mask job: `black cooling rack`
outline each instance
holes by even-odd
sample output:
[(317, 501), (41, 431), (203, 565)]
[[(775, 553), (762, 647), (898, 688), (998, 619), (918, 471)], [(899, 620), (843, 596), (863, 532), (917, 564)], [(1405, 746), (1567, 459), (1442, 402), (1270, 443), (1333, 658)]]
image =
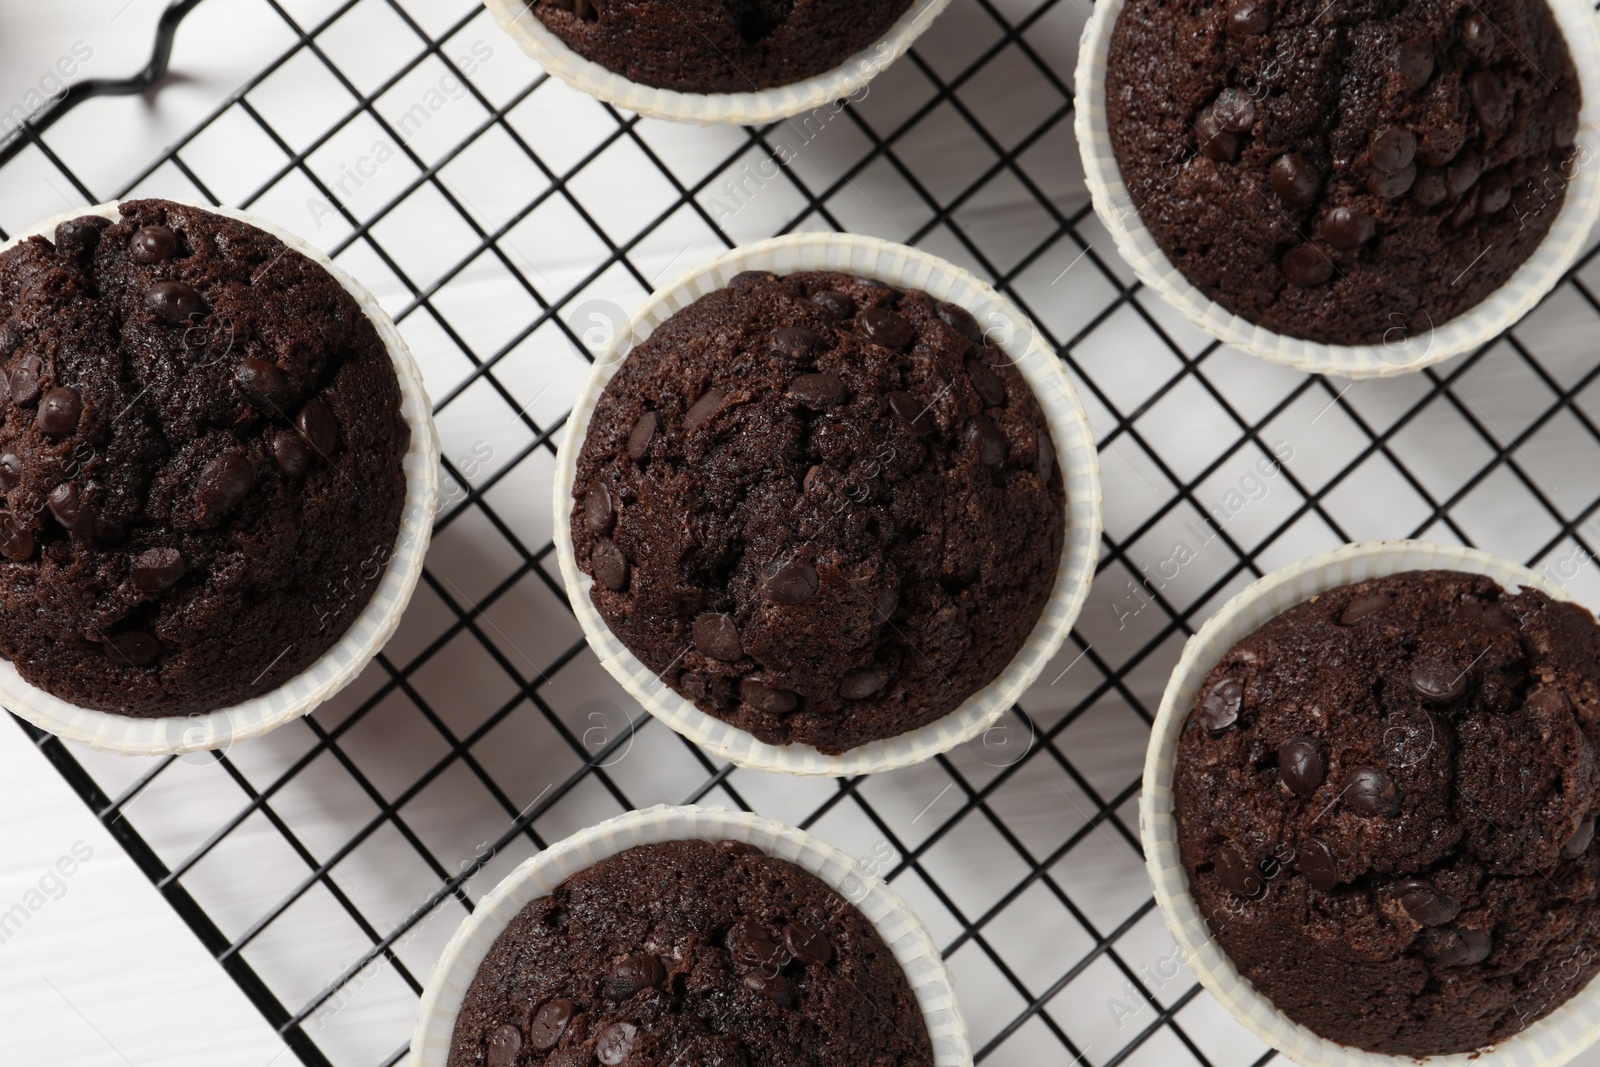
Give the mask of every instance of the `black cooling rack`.
[[(738, 805), (812, 829), (887, 876), (927, 920), (954, 970), (980, 1062), (993, 1064), (1262, 1063), (1272, 1055), (1229, 1020), (1177, 961), (1142, 876), (1135, 804), (1147, 727), (1182, 639), (1244, 582), (1310, 552), (1364, 536), (1422, 536), (1477, 545), (1543, 569), (1594, 604), (1600, 445), (1592, 338), (1599, 314), (1590, 255), (1527, 321), (1480, 351), (1401, 381), (1357, 384), (1298, 375), (1245, 358), (1197, 334), (1132, 281), (1088, 207), (1075, 155), (1070, 73), (1088, 6), (1080, 0), (961, 0), (855, 105), (759, 130), (694, 132), (641, 120), (577, 96), (531, 67), (470, 0), (327, 0), (262, 0), (289, 30), (291, 45), (189, 134), (113, 189), (89, 188), (52, 147), (55, 120), (99, 94), (144, 92), (160, 83), (179, 21), (201, 1), (182, 0), (167, 13), (150, 67), (135, 80), (84, 84), (0, 147), (0, 171), (24, 165), (57, 172), (88, 202), (156, 190), (266, 212), (282, 190), (325, 203), (341, 237), (318, 242), (381, 292), (424, 365), (440, 419), (447, 490), (425, 578), (398, 637), (353, 687), (311, 718), (220, 754), (146, 761), (107, 759), (23, 727), (305, 1065), (392, 1064), (403, 1060), (418, 995), (444, 941), (476, 899), (526, 855), (611, 813), (664, 802)], [(985, 737), (917, 769), (832, 783), (782, 779), (721, 766), (638, 711), (596, 665), (569, 614), (550, 542), (547, 494), (563, 403), (615, 319), (671, 270), (752, 237), (813, 228), (853, 229), (928, 247), (990, 278), (1033, 316), (1077, 381), (1101, 439), (1108, 526), (1096, 589), (1065, 651), (1023, 703)], [(359, 204), (327, 147), (355, 129), (396, 146), (403, 176), (375, 202)], [(471, 103), (430, 121), (426, 146), (405, 125), (406, 85), (455, 76)], [(519, 164), (506, 202), (485, 215), (459, 189), (486, 144)], [(402, 25), (407, 45), (392, 62), (347, 47), (353, 18)], [(287, 126), (271, 88), (287, 76), (329, 86)], [(220, 197), (211, 176), (217, 132), (254, 180)], [(640, 184), (637, 204), (594, 193), (591, 178), (624, 165)], [(463, 236), (423, 257), (400, 238), (420, 220)], [(502, 410), (515, 443), (485, 443), (471, 424)], [(515, 330), (488, 337), (481, 311), (525, 307)], [(498, 56), (495, 79), (458, 65), (479, 44)]]

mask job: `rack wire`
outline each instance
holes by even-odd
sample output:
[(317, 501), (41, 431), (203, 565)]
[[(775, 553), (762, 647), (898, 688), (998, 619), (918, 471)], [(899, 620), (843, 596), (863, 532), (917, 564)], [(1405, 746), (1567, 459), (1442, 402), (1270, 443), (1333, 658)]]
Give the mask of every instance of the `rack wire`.
[[(304, 232), (377, 290), (419, 357), (437, 406), (448, 487), (424, 581), (395, 641), (349, 690), (305, 721), (218, 754), (144, 761), (108, 758), (22, 727), (305, 1065), (389, 1064), (403, 1060), (419, 993), (444, 942), (478, 897), (528, 854), (611, 813), (661, 803), (717, 803), (751, 809), (819, 832), (886, 876), (927, 920), (951, 963), (982, 1064), (1261, 1064), (1273, 1056), (1202, 993), (1172, 948), (1143, 876), (1135, 812), (1144, 741), (1167, 674), (1186, 635), (1246, 581), (1309, 552), (1361, 537), (1406, 535), (1469, 543), (1529, 562), (1595, 603), (1597, 424), (1593, 250), (1528, 320), (1479, 352), (1399, 381), (1357, 384), (1303, 376), (1255, 362), (1198, 334), (1136, 284), (1089, 209), (1076, 159), (1069, 74), (1088, 7), (1080, 0), (961, 0), (858, 102), (766, 128), (699, 131), (645, 121), (574, 94), (527, 63), (471, 0), (204, 0), (209, 8), (263, 4), (287, 31), (289, 45), (165, 153), (129, 173), (115, 195), (175, 195), (252, 210)], [(547, 502), (556, 441), (582, 372), (631, 306), (673, 270), (754, 237), (817, 228), (869, 232), (935, 250), (992, 280), (1033, 317), (1080, 387), (1101, 440), (1108, 525), (1096, 589), (1066, 649), (1024, 701), (984, 737), (916, 769), (829, 783), (783, 779), (721, 765), (641, 713), (598, 667), (575, 625), (555, 566)], [(82, 85), (0, 147), (0, 186), (24, 168), (60, 174), (87, 204), (104, 198), (65, 163), (51, 127), (86, 100), (159, 86), (178, 25), (202, 0), (180, 0), (166, 13), (150, 66), (135, 80)]]

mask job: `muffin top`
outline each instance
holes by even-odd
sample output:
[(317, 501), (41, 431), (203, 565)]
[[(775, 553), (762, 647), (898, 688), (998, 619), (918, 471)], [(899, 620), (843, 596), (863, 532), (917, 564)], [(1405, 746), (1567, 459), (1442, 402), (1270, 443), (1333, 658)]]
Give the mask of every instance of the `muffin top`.
[(879, 41), (911, 6), (911, 0), (529, 0), (533, 12), (552, 33), (581, 55), (634, 82), (653, 87), (696, 93), (752, 92), (790, 84), (828, 72)]
[(448, 1059), (449, 1067), (670, 1067), (884, 1067), (932, 1064), (932, 1046), (924, 1019), (901, 966), (870, 923), (852, 905), (812, 874), (740, 842), (690, 840), (638, 846), (596, 864), (525, 907), (495, 941), (463, 1000)]
[(1064, 490), (1042, 409), (1023, 377), (964, 310), (916, 293), (837, 273), (749, 273), (675, 314), (629, 355), (598, 401), (577, 463), (571, 528), (579, 567), (594, 577), (592, 601), (611, 629), (640, 660), (701, 709), (773, 744), (805, 743), (832, 754), (915, 729), (945, 715), (1001, 672), (1030, 634), (1054, 586), (1064, 538)]
[(1330, 4), (1322, 0), (1235, 0), (1212, 3), (1129, 0), (1113, 30), (1106, 82), (1109, 131), (1115, 155), (1141, 220), (1175, 266), (1206, 296), (1251, 322), (1290, 336), (1336, 344), (1394, 343), (1459, 316), (1501, 287), (1540, 244), (1561, 208), (1575, 167), (1580, 87), (1569, 50), (1545, 0), (1363, 0)]
[(339, 639), (370, 597), (397, 537), (405, 492), (401, 461), (410, 441), (393, 364), (371, 321), (351, 295), (321, 267), (255, 227), (183, 205), (149, 199), (122, 204), (118, 222), (91, 215), (61, 223), (52, 239), (33, 237), (0, 255), (0, 649), (30, 683), (76, 705), (137, 717), (179, 716), (215, 710), (269, 691), (301, 671)]
[(1208, 675), (1181, 734), (1174, 785), (1180, 850), (1193, 896), (1220, 944), (1246, 977), (1285, 1013), (1331, 1040), (1386, 1054), (1428, 1055), (1471, 1051), (1507, 1037), (1555, 1009), (1600, 970), (1600, 856), (1591, 845), (1600, 797), (1595, 751), (1600, 729), (1600, 626), (1586, 610), (1527, 589), (1512, 595), (1486, 577), (1446, 571), (1412, 572), (1339, 588), (1291, 608), (1236, 645)]

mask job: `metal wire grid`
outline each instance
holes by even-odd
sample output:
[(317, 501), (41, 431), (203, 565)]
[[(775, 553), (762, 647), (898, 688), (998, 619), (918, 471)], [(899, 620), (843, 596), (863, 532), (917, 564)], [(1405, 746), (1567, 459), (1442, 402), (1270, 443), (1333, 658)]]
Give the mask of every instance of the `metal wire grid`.
[[(684, 176), (661, 150), (660, 127), (602, 106), (594, 143), (561, 164), (519, 114), (541, 95), (566, 91), (540, 74), (498, 99), (457, 70), (483, 118), (451, 127), (449, 146), (430, 158), (410, 146), (382, 101), (423, 64), (444, 63), (484, 14), (463, 0), (442, 20), (438, 0), (346, 0), (312, 20), (290, 13), (291, 0), (263, 0), (292, 32), (293, 46), (117, 193), (178, 192), (222, 203), (188, 153), (214, 126), (244, 118), (270, 143), (258, 186), (232, 203), (257, 210), (285, 182), (305, 182), (349, 227), (329, 253), (386, 271), (404, 292), (393, 312), (430, 371), (454, 493), (437, 521), (437, 548), (400, 638), (331, 708), (262, 741), (202, 760), (170, 758), (128, 768), (23, 727), (305, 1064), (396, 1063), (405, 1056), (410, 1017), (441, 938), (513, 862), (603, 814), (667, 801), (731, 803), (816, 829), (876, 864), (931, 923), (956, 974), (981, 1062), (1262, 1064), (1272, 1056), (1225, 1018), (1173, 958), (1139, 869), (1134, 810), (1143, 738), (1178, 643), (1242, 583), (1307, 551), (1378, 532), (1478, 544), (1588, 583), (1599, 500), (1583, 473), (1600, 449), (1589, 393), (1600, 367), (1574, 339), (1600, 314), (1585, 260), (1528, 323), (1478, 353), (1399, 383), (1357, 386), (1274, 371), (1195, 335), (1131, 280), (1085, 203), (1072, 154), (1070, 52), (1087, 13), (1070, 0), (968, 0), (952, 8), (908, 57), (879, 79), (891, 88), (839, 113), (849, 151), (796, 165), (787, 124), (743, 131)], [(771, 160), (793, 212), (768, 229), (853, 228), (932, 247), (994, 280), (1034, 318), (1079, 383), (1101, 436), (1109, 517), (1097, 590), (1061, 659), (996, 733), (917, 770), (824, 784), (780, 780), (720, 765), (635, 711), (615, 724), (579, 697), (612, 693), (570, 621), (550, 542), (519, 514), (520, 473), (548, 468), (564, 413), (538, 419), (518, 374), (552, 355), (529, 356), (531, 338), (593, 359), (581, 312), (606, 292), (626, 307), (656, 280), (640, 263), (654, 233), (687, 215), (721, 248), (740, 243), (714, 198), (748, 159)], [(314, 158), (342, 129), (369, 120), (407, 156), (415, 174), (383, 205), (361, 218)], [(504, 137), (539, 172), (544, 188), (489, 225), (448, 179), (448, 168), (487, 136)], [(667, 208), (620, 240), (581, 192), (583, 175), (621, 144), (671, 186)], [(352, 12), (378, 8), (415, 34), (415, 55), (374, 85), (358, 87), (323, 42)], [(520, 331), (485, 349), (449, 310), (451, 285), (484, 260), (535, 308)], [(469, 248), (428, 278), (388, 249), (383, 222), (422, 196), (471, 231)], [(554, 288), (514, 245), (513, 232), (551, 203), (565, 206), (600, 246), (571, 282)], [(296, 145), (254, 95), (289, 63), (321, 66), (350, 98), (329, 100), (322, 133)], [(331, 901), (359, 933), (355, 948), (311, 987), (282, 965), (307, 947), (274, 935), (311, 896)], [(487, 388), (512, 412), (526, 439), (490, 469), (474, 470), (447, 424), (452, 407)], [(298, 875), (260, 907), (221, 896), (201, 873), (271, 839)], [(425, 893), (399, 912), (366, 906), (355, 858), (380, 837), (420, 862)], [(319, 826), (317, 813), (285, 815), (301, 782), (332, 773), (361, 797), (366, 817)], [(462, 649), (508, 690), (467, 721), (428, 671), (443, 661), (468, 692)], [(164, 847), (200, 773), (224, 785), (221, 820), (189, 817), (184, 848)], [(46, 161), (90, 204), (99, 200), (33, 125), (2, 159)], [(981, 161), (953, 185), (924, 144), (930, 128), (958, 136)], [(518, 598), (537, 618), (533, 660), (508, 639), (494, 612)], [(1202, 531), (1203, 566), (1168, 575), (1172, 539)], [(487, 799), (470, 820), (428, 798), (471, 791)], [(990, 235), (995, 191), (1028, 225)], [(1277, 453), (1270, 496), (1240, 479)], [(457, 352), (468, 364), (441, 379), (428, 347)], [(905, 231), (878, 206), (908, 204), (922, 217)], [(512, 758), (536, 749), (549, 785)], [(360, 1007), (375, 999), (393, 1008), (378, 1026)], [(1243, 486), (1249, 519), (1223, 490)], [(372, 760), (372, 736), (398, 736)], [(1449, 472), (1433, 461), (1444, 450), (1460, 461)], [(430, 924), (434, 947), (409, 945)]]

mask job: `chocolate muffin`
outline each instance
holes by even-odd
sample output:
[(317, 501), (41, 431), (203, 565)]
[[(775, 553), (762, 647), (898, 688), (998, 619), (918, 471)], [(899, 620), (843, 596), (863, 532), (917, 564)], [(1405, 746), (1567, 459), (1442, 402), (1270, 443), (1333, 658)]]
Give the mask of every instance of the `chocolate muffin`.
[(547, 28), (577, 53), (636, 83), (659, 88), (695, 93), (753, 92), (795, 83), (833, 70), (884, 37), (911, 5), (911, 0), (529, 0), (532, 11)]
[(1527, 589), (1511, 594), (1486, 577), (1446, 571), (1409, 572), (1332, 590), (1290, 609), (1235, 646), (1209, 674), (1180, 736), (1174, 787), (1180, 852), (1195, 902), (1238, 970), (1283, 1012), (1327, 1038), (1374, 1052), (1418, 1056), (1468, 1052), (1508, 1038), (1558, 1007), (1600, 971), (1600, 852), (1591, 847), (1600, 799), (1600, 627), (1588, 611)]
[(628, 1067), (847, 1067), (933, 1064), (931, 1038), (904, 972), (873, 926), (851, 904), (810, 873), (740, 842), (691, 840), (638, 846), (574, 875), (547, 897), (528, 904), (497, 939), (469, 988), (456, 1023), (448, 1063), (452, 1067), (589, 1067), (595, 1063)]
[(410, 440), (391, 357), (361, 306), (324, 269), (253, 226), (186, 206), (151, 199), (122, 204), (118, 221), (85, 215), (0, 254), (0, 652), (34, 685), (75, 705), (141, 718), (209, 712), (270, 691), (300, 672), (337, 642), (371, 596), (398, 534), (406, 486), (400, 463)]
[(676, 313), (630, 354), (599, 400), (577, 463), (571, 529), (578, 565), (596, 579), (590, 596), (611, 630), (642, 662), (704, 711), (774, 744), (805, 743), (832, 755), (932, 723), (996, 677), (1023, 646), (1053, 588), (1063, 546), (1065, 495), (1045, 417), (1024, 378), (964, 310), (916, 293), (837, 273), (749, 274)]
[(1325, 0), (1232, 0), (1224, 2), (1129, 0), (1113, 29), (1106, 79), (1108, 126), (1114, 153), (1141, 220), (1169, 260), (1206, 296), (1250, 322), (1289, 336), (1330, 344), (1392, 343), (1460, 316), (1502, 286), (1543, 240), (1560, 209), (1575, 168), (1580, 86), (1568, 47), (1545, 0), (1367, 0), (1329, 5)]

